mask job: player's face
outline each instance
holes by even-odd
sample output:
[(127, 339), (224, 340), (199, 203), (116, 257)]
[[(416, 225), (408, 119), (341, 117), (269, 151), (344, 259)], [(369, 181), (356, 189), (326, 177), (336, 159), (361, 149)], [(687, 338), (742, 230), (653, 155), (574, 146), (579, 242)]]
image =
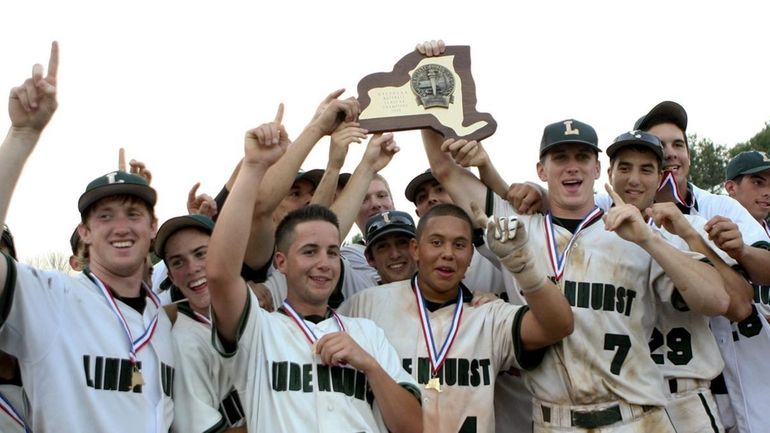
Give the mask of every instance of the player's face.
[(608, 171), (609, 181), (613, 188), (626, 203), (633, 204), (642, 211), (652, 205), (660, 181), (661, 173), (659, 169), (659, 162), (654, 153), (630, 148), (626, 148), (618, 151), (615, 155), (614, 162)]
[(359, 228), (363, 232), (367, 219), (372, 216), (388, 210), (394, 210), (395, 208), (389, 191), (385, 183), (380, 180), (375, 178), (370, 183), (365, 197), (357, 215), (356, 222)]
[(471, 240), (471, 228), (465, 220), (452, 216), (435, 216), (430, 219), (423, 229), (419, 240), (411, 240), (411, 247), (412, 255), (418, 266), (418, 281), (424, 295), (428, 299), (435, 302), (444, 302), (456, 296), (458, 285), (463, 278), (472, 258), (474, 249)]
[(108, 198), (96, 203), (88, 216), (85, 225), (81, 224), (79, 228), (80, 236), (89, 249), (89, 264), (92, 270), (111, 274), (122, 277), (127, 277), (144, 272), (144, 265), (150, 248), (151, 240), (154, 238), (157, 224), (144, 203), (138, 200), (130, 201), (119, 198)]
[(684, 133), (676, 125), (669, 123), (661, 123), (650, 128), (648, 132), (658, 137), (662, 143), (664, 154), (663, 171), (671, 171), (674, 175), (677, 184), (682, 192), (686, 187), (687, 179), (690, 167), (690, 159)]
[(387, 283), (404, 280), (410, 278), (417, 270), (416, 264), (410, 252), (410, 242), (412, 238), (407, 235), (399, 233), (386, 235), (368, 248), (369, 264), (377, 270), (383, 282)]
[(422, 184), (415, 195), (416, 213), (418, 216), (423, 215), (434, 206), (447, 203), (452, 204), (453, 202), (449, 194), (438, 181), (433, 180)]
[(274, 211), (272, 217), (274, 224), (277, 225), (286, 215), (292, 211), (307, 205), (310, 203), (314, 192), (314, 185), (310, 182), (304, 179), (301, 179), (294, 182), (288, 195), (282, 200)]
[(587, 145), (574, 143), (559, 145), (547, 152), (542, 162), (538, 162), (537, 167), (539, 178), (548, 184), (549, 202), (550, 208), (555, 216), (565, 218), (581, 218), (587, 214), (594, 205), (593, 193), (594, 181), (599, 178), (600, 164), (594, 150)]
[(170, 279), (188, 300), (191, 307), (200, 313), (206, 315), (210, 304), (210, 298), (206, 275), (206, 256), (210, 235), (194, 228), (188, 228), (176, 231), (167, 241), (165, 247), (166, 256), (165, 261)]
[(725, 187), (730, 196), (739, 201), (742, 206), (747, 209), (752, 216), (758, 220), (765, 220), (770, 212), (770, 169), (756, 174), (742, 176), (738, 182), (732, 180), (725, 182)]
[(324, 314), (329, 297), (336, 286), (340, 272), (339, 230), (332, 224), (325, 221), (309, 221), (300, 223), (295, 227), (291, 243), (285, 253), (278, 251), (275, 257), (275, 263), (278, 270), (286, 275), (288, 290), (288, 300), (295, 309), (303, 315), (312, 314)]

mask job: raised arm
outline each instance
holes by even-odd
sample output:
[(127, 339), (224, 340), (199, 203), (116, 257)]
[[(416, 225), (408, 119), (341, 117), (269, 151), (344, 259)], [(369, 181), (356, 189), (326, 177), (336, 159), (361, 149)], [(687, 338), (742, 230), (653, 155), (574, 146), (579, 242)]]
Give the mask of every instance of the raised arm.
[(313, 195), (311, 203), (330, 207), (334, 200), (337, 188), (340, 171), (345, 161), (349, 146), (352, 142), (359, 143), (366, 138), (367, 131), (359, 126), (358, 122), (342, 122), (331, 135), (329, 154), (327, 165), (322, 178)]
[(375, 174), (384, 168), (391, 161), (393, 156), (399, 149), (393, 138), (393, 134), (375, 134), (370, 139), (361, 161), (352, 174), (350, 179), (342, 192), (331, 207), (332, 211), (338, 216), (341, 242), (343, 241), (356, 219), (357, 215), (368, 189), (369, 185)]
[(660, 236), (656, 236), (644, 220), (640, 211), (636, 206), (625, 203), (622, 199), (610, 186), (606, 185), (607, 190), (615, 204), (604, 217), (605, 224), (607, 231), (613, 231), (625, 240), (635, 243), (649, 253), (671, 280), (691, 310), (707, 316), (723, 315), (727, 310), (730, 301), (725, 290), (724, 282), (718, 272), (708, 264), (694, 259), (667, 242)]
[(646, 212), (655, 221), (656, 225), (662, 226), (671, 233), (675, 234), (683, 239), (687, 244), (690, 250), (701, 254), (709, 260), (724, 281), (724, 288), (730, 300), (728, 309), (724, 316), (733, 321), (740, 322), (750, 315), (752, 311), (751, 305), (753, 300), (753, 289), (746, 279), (727, 264), (705, 240), (686, 219), (673, 202), (656, 203)]
[[(251, 221), (262, 180), (271, 165), (278, 161), (285, 151), (285, 143), (271, 140), (270, 136), (275, 127), (275, 121), (261, 126), (246, 133), (243, 159), (240, 171), (227, 201), (227, 205), (222, 210), (208, 245), (206, 273), (211, 294), (211, 303), (216, 319), (217, 330), (224, 341), (234, 342), (247, 297), (247, 285), (240, 275), (251, 228)], [(280, 109), (277, 117), (282, 115)]]
[[(58, 42), (52, 42), (47, 75), (43, 75), (44, 71), (42, 65), (34, 64), (32, 71), (32, 76), (21, 85), (10, 90), (8, 109), (11, 126), (0, 148), (0, 225), (5, 223), (8, 209), (16, 184), (26, 161), (33, 151), (43, 130), (51, 119), (58, 105), (57, 98), (57, 76), (59, 57)], [(0, 260), (0, 282), (4, 282), (7, 275), (7, 266), (5, 260)]]

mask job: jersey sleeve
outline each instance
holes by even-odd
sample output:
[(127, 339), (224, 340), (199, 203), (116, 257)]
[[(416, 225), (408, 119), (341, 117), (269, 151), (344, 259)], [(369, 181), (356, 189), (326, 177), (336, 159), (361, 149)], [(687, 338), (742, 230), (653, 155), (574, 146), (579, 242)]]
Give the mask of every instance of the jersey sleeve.
[(364, 253), (365, 248), (363, 245), (355, 244), (343, 246), (340, 251), (341, 256), (349, 263), (352, 272), (356, 273), (358, 278), (364, 280), (361, 284), (365, 287), (370, 287), (377, 286), (380, 282), (380, 277), (377, 271), (369, 265)]
[(532, 351), (525, 351), (521, 331), (522, 320), (529, 307), (514, 305), (501, 301), (496, 301), (488, 304), (491, 313), (486, 316), (493, 319), (493, 349), (496, 356), (500, 371), (507, 371), (513, 367), (524, 370), (531, 370), (540, 365), (547, 349), (545, 348)]
[[(172, 431), (177, 432), (208, 432), (223, 431), (226, 426), (224, 419), (218, 409), (220, 400), (218, 393), (218, 388), (214, 382), (219, 379), (214, 375), (213, 364), (219, 361), (211, 350), (208, 341), (204, 338), (200, 338), (188, 329), (178, 328), (179, 321), (173, 331), (173, 345), (176, 368), (174, 387), (174, 419)], [(182, 325), (186, 327), (203, 325), (188, 322)]]
[(608, 212), (612, 205), (612, 201), (610, 197), (607, 193), (598, 193), (594, 195), (595, 205), (605, 212)]
[[(247, 292), (247, 298), (239, 321), (238, 330), (233, 344), (228, 344), (221, 339), (217, 331), (216, 322), (216, 317), (212, 309), (211, 319), (212, 321), (211, 334), (212, 343), (216, 351), (222, 356), (226, 358), (232, 358), (241, 348), (242, 343), (246, 340), (247, 346), (256, 345), (261, 344), (261, 337), (258, 331), (263, 313), (255, 294), (244, 283), (244, 288)], [(249, 351), (249, 346), (245, 349)]]
[(421, 393), (415, 379), (403, 368), (402, 363), (395, 349), (387, 338), (383, 330), (370, 320), (362, 319), (367, 321), (373, 329), (372, 331), (374, 346), (373, 353), (371, 353), (378, 361), (382, 367), (393, 380), (413, 394), (420, 401)]

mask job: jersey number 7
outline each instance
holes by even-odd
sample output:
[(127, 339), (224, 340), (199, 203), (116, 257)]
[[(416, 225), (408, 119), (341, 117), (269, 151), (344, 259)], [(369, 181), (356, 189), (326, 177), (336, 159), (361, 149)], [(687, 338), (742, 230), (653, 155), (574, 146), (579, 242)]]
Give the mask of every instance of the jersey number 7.
[(613, 350), (617, 349), (612, 361), (610, 370), (613, 374), (618, 375), (631, 347), (631, 341), (628, 335), (616, 334), (608, 334), (605, 334), (604, 349), (607, 350)]

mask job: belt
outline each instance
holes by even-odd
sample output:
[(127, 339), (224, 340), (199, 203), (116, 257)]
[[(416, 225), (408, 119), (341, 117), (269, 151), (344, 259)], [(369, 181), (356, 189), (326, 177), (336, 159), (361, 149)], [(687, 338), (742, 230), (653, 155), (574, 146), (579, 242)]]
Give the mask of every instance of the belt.
[[(539, 406), (543, 423), (558, 425), (562, 427), (597, 428), (609, 425), (625, 420), (630, 420), (639, 416), (643, 413), (656, 408), (656, 406), (646, 406), (634, 405), (622, 402), (617, 403), (601, 409), (592, 410), (576, 409), (570, 409), (569, 406), (556, 406), (545, 403), (536, 402), (535, 407)], [(564, 415), (568, 415), (568, 419), (565, 419)], [(556, 414), (557, 410), (562, 416)]]
[(700, 389), (710, 389), (710, 382), (706, 380), (687, 378), (673, 378), (667, 380), (668, 384), (670, 393), (674, 394), (692, 391)]

